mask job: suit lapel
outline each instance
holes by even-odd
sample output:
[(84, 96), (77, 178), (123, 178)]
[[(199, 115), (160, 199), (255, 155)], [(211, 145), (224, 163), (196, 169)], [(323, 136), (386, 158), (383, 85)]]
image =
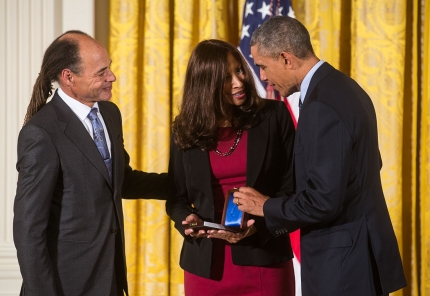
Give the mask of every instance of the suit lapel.
[(190, 184), (198, 184), (200, 195), (195, 196), (195, 198), (199, 198), (199, 201), (201, 204), (202, 215), (209, 218), (213, 220), (214, 218), (214, 200), (212, 186), (212, 181), (211, 168), (209, 156), (209, 152), (194, 148), (189, 150), (184, 153), (184, 163), (186, 166), (185, 174), (187, 174), (187, 179), (190, 180)]
[(248, 130), (247, 157), (246, 180), (246, 185), (252, 187), (255, 183), (263, 165), (264, 160), (267, 150), (268, 137), (269, 127), (269, 121), (263, 119), (258, 125)]
[(65, 123), (63, 127), (64, 129), (64, 133), (78, 148), (83, 154), (96, 168), (104, 177), (111, 188), (112, 186), (106, 165), (101, 157), (99, 152), (91, 137), (79, 119), (61, 98), (60, 98), (56, 92), (51, 102), (52, 106), (54, 107), (58, 115), (59, 120)]

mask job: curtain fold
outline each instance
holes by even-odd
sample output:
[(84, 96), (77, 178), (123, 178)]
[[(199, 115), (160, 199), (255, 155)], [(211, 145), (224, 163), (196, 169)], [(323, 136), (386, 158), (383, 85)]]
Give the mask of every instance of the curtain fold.
[[(409, 119), (405, 115), (405, 118), (410, 124), (410, 142), (405, 136), (404, 143), (404, 147), (409, 147), (411, 153), (409, 158), (410, 162), (410, 166), (405, 165), (405, 170), (403, 176), (404, 180), (410, 180), (410, 190), (405, 186), (403, 192), (403, 196), (411, 196), (410, 204), (406, 202), (408, 198), (404, 198), (405, 211), (409, 206), (411, 210), (411, 225), (410, 232), (407, 231), (408, 223), (404, 221), (403, 229), (405, 234), (403, 243), (404, 247), (403, 259), (406, 271), (410, 277), (408, 281), (409, 289), (410, 294), (405, 293), (405, 295), (419, 295), (419, 289), (418, 282), (419, 274), (417, 260), (411, 259), (420, 257), (417, 252), (419, 244), (419, 233), (417, 232), (419, 223), (419, 216), (417, 216), (417, 206), (419, 202), (417, 185), (418, 181), (417, 168), (420, 165), (417, 163), (418, 147), (418, 141), (419, 137), (418, 132), (418, 122), (419, 88), (420, 81), (416, 74), (421, 71), (421, 67), (419, 63), (420, 57), (420, 31), (419, 27), (420, 23), (419, 10), (419, 0), (414, 0), (412, 4), (412, 20), (408, 22), (411, 28), (407, 33), (412, 43), (410, 47), (407, 47), (407, 57), (410, 53), (411, 59), (410, 70), (405, 77), (405, 86), (410, 86), (409, 91), (406, 87), (405, 98), (410, 97), (410, 100), (405, 99), (405, 103), (411, 102), (410, 106), (405, 105), (404, 111), (407, 115), (408, 107), (411, 107)], [(404, 127), (405, 135), (407, 135), (407, 128)], [(409, 266), (406, 262), (411, 262)], [(406, 64), (406, 68), (410, 65)]]
[[(368, 92), (374, 103), (378, 119), (379, 142), (383, 165), (381, 172), (383, 187), (400, 248), (408, 281), (408, 287), (391, 295), (430, 295), (430, 175), (430, 112), (429, 99), (430, 71), (429, 67), (430, 49), (430, 3), (425, 0), (293, 0), (292, 4), (297, 18), (309, 29), (316, 54), (321, 58), (352, 77)], [(168, 166), (170, 126), (179, 109), (186, 67), (191, 51), (197, 43), (205, 39), (216, 38), (238, 45), (244, 0), (233, 1), (227, 0), (110, 0), (110, 19), (109, 52), (113, 61), (112, 69), (118, 78), (113, 88), (113, 100), (122, 111), (125, 147), (130, 154), (133, 168), (146, 171), (165, 172)], [(183, 272), (179, 265), (180, 250), (183, 240), (165, 213), (164, 201), (124, 201), (126, 249), (130, 295), (183, 295)]]
[(173, 72), (173, 99), (172, 106), (174, 109), (172, 120), (176, 115), (179, 108), (182, 88), (188, 60), (192, 50), (200, 41), (207, 39), (220, 39), (225, 40), (233, 44), (238, 45), (239, 39), (238, 5), (236, 1), (223, 0), (213, 1), (184, 0), (182, 1), (175, 1), (174, 9), (174, 30), (172, 38), (173, 40), (173, 55), (174, 59)]
[[(395, 232), (398, 240), (401, 254), (403, 254), (403, 232), (402, 223), (406, 217), (403, 217), (403, 184), (402, 180), (403, 164), (402, 160), (403, 154), (403, 133), (404, 115), (403, 111), (404, 101), (404, 91), (405, 59), (410, 57), (405, 57), (406, 25), (406, 1), (379, 1), (353, 1), (352, 9), (351, 34), (351, 75), (367, 92), (372, 99), (375, 107), (378, 121), (379, 148), (381, 153), (383, 166), (381, 172), (382, 183), (386, 200)], [(401, 290), (394, 295), (403, 295)]]
[(306, 26), (311, 36), (312, 43), (315, 53), (336, 68), (339, 69), (342, 53), (342, 49), (345, 45), (340, 37), (342, 30), (341, 21), (342, 1), (340, 0), (312, 1), (293, 0), (292, 3), (296, 18), (302, 22)]
[(422, 32), (421, 36), (422, 45), (421, 49), (422, 59), (422, 75), (418, 75), (422, 78), (422, 97), (421, 106), (420, 139), (420, 180), (420, 192), (421, 202), (419, 206), (420, 210), (421, 232), (421, 242), (420, 246), (421, 252), (421, 261), (420, 277), (421, 295), (430, 295), (430, 208), (430, 103), (430, 93), (429, 89), (430, 83), (430, 69), (429, 65), (430, 57), (430, 4), (427, 0), (422, 0), (421, 3), (421, 28)]
[[(112, 69), (118, 78), (113, 88), (113, 100), (122, 110), (125, 147), (130, 155), (132, 168), (150, 172), (166, 172), (168, 164), (170, 120), (170, 66), (169, 62), (170, 50), (170, 29), (168, 21), (170, 17), (169, 2), (165, 0), (151, 1), (110, 1), (110, 23), (109, 50), (112, 61)], [(164, 201), (133, 201), (123, 200), (129, 290), (131, 295), (168, 295), (169, 287), (169, 238), (170, 224), (165, 212)], [(145, 18), (141, 13), (145, 11)]]

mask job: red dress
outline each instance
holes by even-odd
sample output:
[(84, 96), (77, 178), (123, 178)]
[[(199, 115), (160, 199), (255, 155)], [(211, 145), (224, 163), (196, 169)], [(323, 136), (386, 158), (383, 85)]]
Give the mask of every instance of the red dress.
[[(232, 261), (231, 246), (227, 241), (219, 239), (214, 239), (212, 258), (211, 278), (207, 279), (184, 271), (185, 296), (222, 296), (226, 295), (257, 296), (293, 296), (295, 292), (292, 261), (262, 267), (258, 266), (244, 266), (234, 265)], [(235, 187), (246, 186), (247, 131), (243, 131), (240, 141), (233, 153), (227, 156), (219, 156), (213, 151), (208, 152), (212, 169), (212, 185), (215, 209), (215, 221), (221, 222), (223, 208), (226, 191)], [(237, 130), (230, 128), (219, 128), (218, 143), (217, 149), (221, 152), (228, 152), (236, 137)]]

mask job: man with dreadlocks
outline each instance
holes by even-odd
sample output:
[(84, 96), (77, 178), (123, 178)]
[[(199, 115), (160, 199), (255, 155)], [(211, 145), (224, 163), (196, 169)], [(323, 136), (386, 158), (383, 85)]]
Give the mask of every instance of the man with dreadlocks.
[[(117, 79), (110, 68), (111, 61), (105, 48), (90, 36), (80, 31), (68, 31), (56, 39), (46, 50), (39, 75), (36, 81), (24, 124), (18, 139), (18, 155), (17, 168), (19, 175), (14, 207), (14, 240), (23, 281), (21, 295), (121, 295), (128, 294), (127, 287), (124, 248), (123, 216), (121, 198), (149, 198), (166, 199), (166, 174), (147, 173), (133, 170), (129, 165), (129, 157), (124, 148), (120, 110), (110, 101), (112, 84)], [(50, 102), (46, 104), (47, 98), (52, 94), (52, 81), (57, 81), (59, 86)]]

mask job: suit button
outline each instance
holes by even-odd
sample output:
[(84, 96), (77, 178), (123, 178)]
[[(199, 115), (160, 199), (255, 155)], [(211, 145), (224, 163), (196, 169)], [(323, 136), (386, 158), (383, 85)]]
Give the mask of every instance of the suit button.
[(117, 229), (116, 228), (112, 228), (110, 232), (112, 233), (110, 234), (116, 234), (117, 233)]

